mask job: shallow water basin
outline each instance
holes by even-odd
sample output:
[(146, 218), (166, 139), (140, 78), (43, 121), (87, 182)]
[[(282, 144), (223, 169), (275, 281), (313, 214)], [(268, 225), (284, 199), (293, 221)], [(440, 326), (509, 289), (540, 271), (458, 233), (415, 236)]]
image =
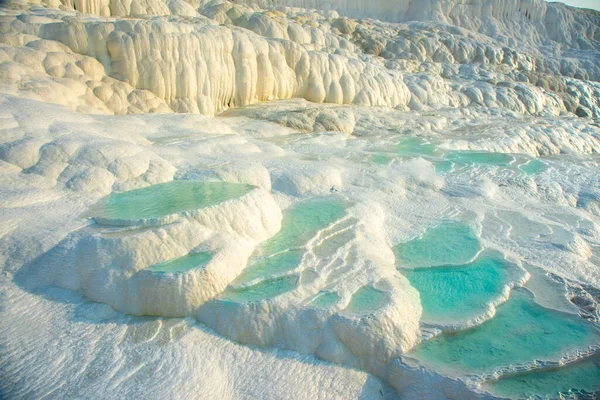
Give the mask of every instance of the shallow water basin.
[(527, 363), (537, 360), (558, 360), (566, 353), (580, 349), (585, 349), (595, 343), (600, 343), (600, 333), (596, 327), (579, 317), (545, 308), (535, 303), (532, 294), (524, 289), (514, 289), (509, 300), (498, 307), (496, 315), (490, 320), (474, 328), (452, 334), (442, 334), (418, 346), (412, 354), (423, 363), (435, 369), (438, 368), (450, 373), (491, 373), (495, 368)]
[(182, 212), (194, 210), (218, 204), (224, 201), (240, 197), (252, 190), (254, 186), (236, 183), (223, 182), (172, 181), (170, 182), (124, 192), (113, 193), (101, 200), (92, 208), (91, 215), (96, 218), (122, 220), (136, 220), (162, 217)]
[(451, 151), (445, 154), (446, 159), (457, 164), (470, 165), (478, 164), (494, 166), (502, 166), (500, 167), (509, 166), (514, 160), (514, 158), (508, 154), (504, 153), (473, 151), (466, 151)]
[(292, 275), (263, 281), (254, 285), (241, 288), (228, 290), (218, 297), (221, 300), (230, 301), (238, 303), (255, 302), (270, 299), (292, 290), (296, 288), (298, 283), (298, 277)]
[(400, 267), (425, 267), (464, 264), (474, 259), (481, 250), (481, 246), (475, 233), (468, 225), (458, 222), (449, 222), (429, 229), (421, 236), (400, 244), (394, 247), (394, 252), (396, 257), (397, 263)]
[[(600, 355), (595, 355), (560, 367), (535, 370), (525, 373), (506, 376), (496, 381), (485, 384), (484, 388), (491, 391), (497, 395), (511, 397), (526, 398), (532, 395), (554, 397), (558, 397), (560, 393), (577, 392), (585, 391), (587, 394), (600, 392)], [(587, 398), (582, 395), (581, 398)]]
[(193, 269), (202, 267), (210, 261), (213, 256), (207, 252), (201, 252), (199, 253), (189, 254), (185, 256), (162, 263), (152, 265), (146, 269), (149, 271), (160, 273), (181, 273), (189, 271)]
[(481, 315), (488, 309), (490, 303), (498, 299), (506, 286), (511, 282), (511, 271), (516, 267), (511, 265), (498, 254), (484, 253), (471, 263), (461, 266), (449, 266), (430, 268), (421, 268), (401, 271), (407, 277), (411, 284), (420, 294), (424, 321), (436, 323), (454, 323), (468, 320)]
[(353, 295), (350, 302), (344, 311), (356, 315), (363, 315), (372, 313), (385, 306), (388, 299), (387, 295), (383, 292), (371, 286), (361, 286)]

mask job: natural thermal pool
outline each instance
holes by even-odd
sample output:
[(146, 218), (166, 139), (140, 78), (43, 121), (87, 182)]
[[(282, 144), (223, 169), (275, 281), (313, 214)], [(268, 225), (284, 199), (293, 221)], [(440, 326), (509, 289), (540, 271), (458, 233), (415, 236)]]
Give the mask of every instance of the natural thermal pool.
[(409, 268), (465, 264), (474, 259), (481, 250), (481, 246), (475, 233), (471, 227), (463, 223), (457, 222), (448, 222), (431, 228), (424, 232), (422, 236), (403, 243), (398, 244), (394, 249), (397, 263), (401, 267), (409, 267)]
[(199, 268), (205, 265), (211, 260), (212, 256), (210, 252), (201, 252), (197, 253), (191, 253), (185, 256), (162, 263), (154, 264), (147, 268), (148, 271), (160, 273), (181, 273), (189, 271), (196, 268)]
[(239, 303), (254, 302), (270, 299), (294, 289), (297, 285), (298, 277), (291, 275), (272, 279), (264, 280), (256, 284), (250, 286), (246, 286), (228, 290), (218, 297), (219, 300), (230, 301)]
[(241, 197), (253, 189), (251, 185), (227, 182), (200, 182), (179, 180), (124, 192), (113, 193), (98, 203), (89, 214), (95, 217), (104, 219), (125, 220), (135, 220), (162, 217), (186, 211), (194, 210), (218, 204), (224, 201)]
[(424, 139), (412, 137), (401, 139), (396, 146), (397, 153), (401, 156), (405, 157), (410, 156), (415, 156), (436, 157), (441, 154), (437, 147), (433, 144), (426, 141)]
[(600, 396), (600, 124), (600, 13), (545, 0), (375, 0), (371, 1), (325, 0), (4, 0), (0, 8), (0, 400), (103, 398), (457, 400), (501, 398), (565, 398), (584, 400)]
[(583, 399), (586, 392), (590, 397), (592, 393), (600, 393), (600, 355), (595, 355), (558, 367), (549, 367), (519, 374), (509, 375), (498, 380), (487, 383), (484, 387), (501, 396), (507, 396), (525, 398), (534, 395), (554, 397), (561, 393), (566, 394), (580, 394)]
[(256, 257), (244, 270), (236, 280), (235, 282), (248, 282), (257, 279), (262, 279), (274, 275), (280, 275), (296, 268), (300, 264), (302, 257), (304, 251), (296, 249), (294, 250), (286, 250), (264, 257)]
[(333, 292), (320, 292), (313, 299), (310, 303), (310, 305), (318, 308), (322, 308), (326, 309), (331, 307), (338, 303), (341, 298), (337, 293)]
[(533, 301), (533, 296), (526, 289), (514, 289), (508, 301), (498, 306), (496, 314), (493, 318), (472, 329), (455, 333), (442, 334), (424, 342), (414, 350), (413, 355), (427, 365), (453, 373), (471, 373), (475, 374), (490, 373), (498, 368), (530, 363), (536, 360), (557, 361), (564, 355), (577, 350), (584, 350), (591, 346), (600, 342), (600, 333), (597, 327), (579, 317), (544, 308)]
[(343, 201), (335, 196), (327, 197), (298, 202), (285, 210), (282, 222), (282, 229), (259, 248), (260, 253), (267, 255), (276, 253), (285, 250), (303, 246), (310, 239), (320, 230), (326, 227), (344, 216), (346, 207)]
[(363, 286), (356, 291), (353, 295), (350, 302), (345, 310), (347, 312), (358, 315), (363, 315), (372, 313), (385, 306), (387, 298), (385, 293), (371, 286)]
[(537, 159), (530, 159), (529, 161), (523, 164), (519, 165), (519, 169), (526, 174), (531, 175), (538, 174), (543, 172), (548, 169), (548, 168), (547, 164)]
[(316, 250), (308, 243), (318, 236), (321, 231), (340, 219), (345, 215), (346, 206), (343, 201), (334, 196), (300, 202), (292, 205), (284, 212), (281, 230), (275, 235), (259, 246), (255, 255), (250, 259), (249, 264), (220, 298), (232, 301), (247, 302), (263, 300), (271, 298), (295, 288), (298, 280), (298, 276), (285, 274), (299, 267), (305, 254)]
[(405, 269), (401, 272), (408, 278), (412, 286), (420, 292), (423, 309), (423, 319), (430, 322), (445, 323), (455, 323), (468, 321), (485, 313), (493, 302), (498, 300), (516, 277), (517, 273), (517, 268), (493, 252), (484, 253), (472, 262), (459, 266), (448, 266), (429, 268)]
[(444, 155), (448, 160), (460, 165), (466, 165), (466, 166), (479, 164), (484, 165), (504, 167), (510, 165), (514, 160), (513, 156), (503, 153), (490, 152), (470, 151), (463, 150), (465, 151), (450, 151)]
[(234, 283), (235, 284), (254, 280), (284, 273), (294, 269), (299, 265), (306, 250), (307, 242), (320, 231), (344, 216), (345, 212), (345, 205), (341, 200), (335, 197), (328, 198), (324, 198), (300, 202), (291, 206), (284, 212), (281, 230), (274, 236), (258, 247), (257, 253), (250, 261), (248, 265)]

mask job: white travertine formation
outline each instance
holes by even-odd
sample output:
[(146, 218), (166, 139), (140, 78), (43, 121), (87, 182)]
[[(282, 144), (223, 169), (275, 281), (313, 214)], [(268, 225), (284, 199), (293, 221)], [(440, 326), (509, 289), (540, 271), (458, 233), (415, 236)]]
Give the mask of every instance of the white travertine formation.
[[(227, 337), (242, 343), (292, 350), (374, 373), (408, 398), (417, 398), (421, 386), (434, 393), (474, 394), (476, 389), (464, 382), (404, 366), (397, 359), (421, 340), (419, 323), (421, 312), (418, 294), (396, 268), (390, 245), (419, 234), (423, 222), (444, 220), (452, 210), (466, 209), (478, 218), (487, 244), (565, 277), (598, 285), (593, 249), (600, 237), (594, 170), (585, 157), (600, 149), (598, 128), (577, 117), (541, 117), (533, 123), (527, 118), (470, 111), (470, 115), (448, 110), (435, 115), (360, 107), (329, 106), (314, 114), (317, 105), (299, 101), (279, 103), (270, 110), (251, 107), (217, 119), (201, 116), (155, 115), (110, 117), (79, 114), (58, 106), (5, 96), (0, 121), (7, 134), (0, 148), (3, 181), (13, 183), (2, 186), (3, 264), (20, 288), (37, 292), (50, 284), (76, 291), (87, 297), (131, 314), (193, 317)], [(347, 196), (351, 202), (345, 216), (313, 235), (302, 259), (288, 274), (297, 277), (297, 285), (284, 293), (259, 301), (221, 300), (224, 293), (244, 287), (235, 281), (246, 269), (257, 243), (291, 226), (281, 223), (280, 209), (316, 196)], [(223, 179), (260, 185), (247, 195), (215, 206), (158, 219), (126, 222), (98, 219), (99, 224), (90, 225), (88, 208), (102, 195), (168, 181), (175, 177), (187, 179)], [(378, 168), (371, 160), (372, 153), (396, 148), (406, 129), (441, 143), (438, 152), (487, 151), (513, 158), (511, 167), (487, 169), (482, 166), (441, 175), (435, 171), (433, 162), (419, 157)], [(181, 273), (154, 273), (147, 267), (198, 251), (210, 251), (213, 256), (208, 265)], [(329, 129), (311, 122), (314, 115), (326, 115), (331, 121), (350, 112), (353, 116), (352, 137), (345, 132), (306, 135), (292, 129)], [(371, 287), (385, 296), (385, 302), (362, 314), (352, 311), (352, 298), (363, 287)], [(544, 161), (547, 170), (530, 176), (517, 171), (540, 155), (571, 153), (584, 160), (562, 164), (557, 161)], [(340, 298), (328, 306), (312, 305), (318, 295), (335, 292)], [(523, 213), (542, 222), (521, 221)], [(44, 392), (27, 383), (22, 390)], [(215, 387), (206, 386), (203, 393), (219, 393)], [(500, 211), (508, 206), (515, 210), (511, 215)], [(290, 119), (280, 119), (290, 109)], [(510, 237), (498, 234), (511, 229)]]
[[(599, 16), (539, 1), (483, 2), (466, 6), (451, 1), (422, 3), (381, 1), (367, 8), (356, 2), (285, 2), (287, 6), (315, 7), (319, 12), (300, 9), (259, 9), (256, 4), (212, 3), (199, 6), (197, 13), (188, 2), (137, 2), (80, 2), (61, 6), (100, 16), (138, 17), (134, 19), (77, 18), (77, 14), (64, 14), (36, 9), (18, 17), (13, 12), (5, 15), (1, 30), (6, 91), (61, 104), (86, 112), (128, 113), (173, 111), (212, 114), (226, 109), (269, 100), (303, 98), (312, 102), (420, 109), (447, 107), (485, 106), (538, 115), (572, 112), (582, 116), (597, 116), (600, 73), (597, 52)], [(375, 17), (388, 21), (427, 21), (387, 24), (379, 21), (338, 18), (337, 13), (357, 18)], [(550, 50), (540, 52), (541, 43)], [(216, 24), (233, 24), (243, 29)], [(566, 55), (564, 48), (575, 49)]]
[[(233, 200), (201, 210), (188, 212), (155, 222), (140, 220), (135, 225), (120, 229), (111, 229), (101, 223), (76, 232), (68, 237), (39, 261), (45, 266), (41, 280), (84, 293), (90, 299), (111, 305), (116, 309), (129, 314), (180, 317), (189, 315), (205, 302), (220, 293), (244, 268), (256, 242), (266, 239), (280, 229), (281, 212), (269, 194), (261, 189), (256, 189), (237, 200)], [(195, 269), (183, 274), (168, 274), (154, 273), (144, 269), (149, 266), (185, 256), (202, 242), (209, 246), (216, 254), (204, 268)], [(145, 228), (148, 224), (156, 226), (150, 230)]]
[[(0, 321), (0, 367), (0, 398), (91, 397), (90, 390), (112, 397), (329, 398), (493, 398), (481, 389), (485, 376), (451, 377), (411, 364), (405, 353), (448, 326), (427, 324), (425, 303), (394, 255), (393, 246), (421, 236), (427, 229), (452, 220), (467, 223), (484, 249), (493, 249), (518, 265), (558, 276), (573, 287), (599, 288), (600, 190), (597, 155), (600, 151), (600, 13), (537, 0), (378, 0), (374, 2), (342, 0), (7, 0), (0, 10)], [(243, 183), (255, 187), (243, 196), (205, 207), (143, 219), (120, 219), (93, 215), (93, 205), (109, 194), (170, 182), (174, 180)], [(208, 263), (177, 272), (157, 272), (151, 267), (199, 252), (211, 253)], [(486, 320), (526, 280), (513, 277), (486, 307)], [(63, 357), (64, 344), (46, 336), (70, 339), (77, 334), (72, 353)], [(478, 326), (483, 316), (450, 325), (455, 331)], [(261, 353), (221, 339), (218, 335), (245, 345), (278, 349)], [(158, 371), (165, 376), (150, 385), (142, 379)], [(239, 356), (252, 372), (239, 371)], [(294, 207), (305, 205), (304, 212), (293, 216)], [(44, 372), (30, 360), (43, 360)], [(541, 299), (552, 306), (550, 293)]]

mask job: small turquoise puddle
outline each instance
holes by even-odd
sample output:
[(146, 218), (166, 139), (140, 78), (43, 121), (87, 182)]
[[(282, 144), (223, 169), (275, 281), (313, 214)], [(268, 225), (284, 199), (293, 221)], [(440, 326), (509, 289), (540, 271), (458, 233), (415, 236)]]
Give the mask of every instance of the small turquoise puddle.
[(315, 307), (320, 308), (326, 309), (331, 307), (338, 303), (342, 299), (337, 293), (333, 292), (320, 292), (310, 303), (310, 305)]
[(146, 269), (150, 271), (160, 273), (181, 273), (204, 266), (211, 260), (212, 256), (209, 252), (201, 252), (199, 253), (191, 254), (159, 264), (154, 264)]
[(256, 258), (250, 264), (235, 281), (235, 283), (242, 282), (246, 282), (272, 275), (283, 274), (296, 268), (300, 263), (302, 258), (303, 252), (302, 250), (292, 250), (261, 258)]
[(452, 334), (442, 334), (419, 345), (413, 352), (413, 356), (420, 360), (423, 364), (450, 372), (467, 373), (489, 373), (496, 368), (525, 363), (535, 360), (557, 360), (567, 352), (588, 347), (600, 341), (600, 333), (592, 324), (575, 315), (565, 314), (542, 307), (535, 303), (530, 292), (523, 289), (513, 289), (509, 300), (498, 307), (495, 317), (472, 329)]
[(271, 275), (284, 273), (292, 270), (300, 264), (304, 252), (301, 248), (317, 233), (345, 215), (345, 208), (343, 202), (336, 198), (311, 200), (296, 204), (285, 210), (282, 223), (282, 228), (278, 233), (263, 244), (258, 251), (265, 256), (257, 256), (252, 259), (247, 267), (234, 283), (246, 282)]
[(339, 249), (343, 247), (355, 238), (356, 234), (352, 226), (348, 227), (346, 224), (355, 224), (357, 220), (348, 218), (342, 223), (338, 224), (334, 229), (340, 229), (335, 232), (326, 232), (321, 236), (322, 242), (316, 245), (312, 248), (314, 255), (317, 259), (324, 259), (332, 255)]
[[(431, 144), (420, 138), (412, 137), (401, 139), (396, 145), (396, 154), (403, 158), (422, 157), (430, 158), (433, 157), (439, 157), (440, 153), (435, 145)], [(381, 165), (389, 165), (392, 160), (392, 155), (381, 153), (371, 155), (371, 160), (374, 164)]]
[(292, 205), (289, 209), (285, 210), (282, 225), (282, 229), (262, 246), (261, 253), (267, 255), (277, 253), (289, 249), (303, 246), (320, 230), (325, 228), (345, 215), (345, 204), (337, 197), (305, 201)]
[(524, 173), (528, 175), (532, 175), (540, 173), (545, 171), (548, 167), (546, 164), (536, 159), (532, 159), (526, 163), (519, 166), (519, 169)]
[(425, 156), (434, 157), (439, 156), (439, 152), (436, 146), (423, 140), (423, 139), (412, 137), (403, 139), (397, 144), (396, 149), (398, 154), (402, 156)]
[(434, 161), (434, 166), (436, 173), (440, 174), (444, 174), (448, 172), (453, 168), (454, 164), (450, 161), (445, 160), (443, 161)]
[(500, 296), (504, 288), (511, 280), (510, 271), (516, 267), (511, 265), (498, 254), (485, 252), (474, 261), (464, 266), (452, 266), (432, 268), (421, 268), (410, 270), (401, 270), (402, 274), (406, 276), (412, 285), (420, 294), (424, 321), (439, 323), (450, 323), (464, 321), (481, 315), (487, 309), (489, 304)]
[(354, 293), (349, 304), (345, 310), (350, 313), (358, 315), (363, 315), (371, 313), (385, 306), (387, 301), (387, 297), (385, 293), (370, 286), (363, 286)]
[(423, 267), (465, 264), (474, 259), (481, 250), (481, 246), (475, 233), (468, 225), (456, 222), (448, 222), (433, 228), (428, 229), (422, 236), (400, 244), (394, 247), (394, 251), (398, 265), (411, 268), (416, 267)]
[(445, 154), (446, 159), (457, 164), (468, 165), (479, 164), (495, 166), (509, 166), (514, 159), (513, 157), (507, 154), (503, 153), (473, 151), (472, 151), (451, 151)]
[(221, 298), (232, 301), (241, 302), (256, 301), (271, 298), (290, 290), (296, 289), (298, 278), (292, 275), (279, 278), (273, 278), (291, 271), (300, 265), (305, 249), (303, 248), (309, 240), (315, 236), (319, 231), (327, 227), (345, 215), (345, 204), (336, 197), (305, 201), (298, 203), (285, 210), (281, 230), (260, 247), (260, 256), (253, 257), (246, 268), (233, 283), (234, 286), (242, 283), (265, 279), (257, 284), (240, 288), (228, 289)]
[(114, 193), (102, 200), (93, 208), (92, 215), (95, 217), (124, 220), (133, 220), (162, 217), (173, 214), (202, 208), (217, 204), (230, 199), (239, 198), (254, 188), (250, 185), (225, 182), (172, 181), (167, 183), (155, 185), (125, 192)]
[(389, 165), (391, 161), (390, 157), (384, 154), (373, 154), (371, 157), (371, 161), (376, 164), (379, 165)]
[(270, 299), (296, 288), (298, 283), (298, 276), (285, 276), (279, 278), (263, 281), (255, 285), (250, 286), (237, 289), (231, 289), (219, 296), (220, 300), (230, 301), (238, 303), (253, 302)]
[(557, 368), (536, 370), (520, 374), (512, 375), (502, 378), (499, 380), (485, 384), (484, 388), (498, 395), (503, 396), (526, 398), (533, 395), (542, 396), (557, 397), (559, 393), (565, 394), (571, 391), (579, 392), (584, 391), (588, 393), (596, 393), (600, 392), (600, 355), (597, 355)]

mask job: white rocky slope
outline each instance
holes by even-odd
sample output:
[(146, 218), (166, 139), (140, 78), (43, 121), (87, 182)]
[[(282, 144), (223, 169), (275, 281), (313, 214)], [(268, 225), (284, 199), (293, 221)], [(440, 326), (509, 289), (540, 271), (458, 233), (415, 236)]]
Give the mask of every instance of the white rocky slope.
[[(599, 15), (537, 0), (532, 2), (482, 2), (463, 6), (452, 1), (421, 4), (376, 2), (368, 7), (355, 2), (286, 4), (293, 6), (315, 6), (316, 10), (289, 8), (258, 8), (257, 4), (218, 3), (193, 5), (183, 2), (134, 2), (130, 4), (86, 2), (51, 5), (64, 11), (48, 8), (4, 9), (2, 28), (4, 91), (61, 104), (86, 112), (128, 113), (173, 111), (212, 114), (228, 108), (274, 99), (304, 98), (312, 102), (384, 106), (405, 109), (482, 106), (538, 115), (556, 115), (565, 112), (597, 117), (600, 70), (598, 59)], [(386, 16), (385, 20), (403, 23), (392, 24), (371, 20), (340, 18), (339, 14), (357, 18)], [(73, 9), (103, 16), (81, 18)]]
[[(540, 1), (414, 2), (287, 1), (191, 2), (180, 0), (89, 1), (28, 3), (10, 0), (0, 6), (0, 259), (2, 263), (0, 324), (0, 397), (19, 398), (145, 397), (250, 398), (473, 398), (493, 396), (482, 389), (483, 376), (449, 377), (404, 363), (403, 355), (437, 330), (423, 324), (422, 300), (396, 263), (393, 248), (450, 219), (467, 223), (483, 247), (497, 251), (521, 272), (507, 283), (483, 316), (455, 323), (454, 330), (476, 325), (494, 316), (496, 306), (508, 299), (511, 287), (523, 285), (534, 268), (553, 273), (573, 288), (600, 287), (600, 168), (600, 14)], [(112, 193), (157, 185), (175, 180), (222, 181), (251, 185), (249, 193), (210, 206), (143, 218), (121, 219), (96, 216), (97, 201)], [(207, 265), (181, 273), (154, 273), (152, 267), (202, 250), (212, 253)], [(293, 231), (321, 208), (332, 210), (305, 233)], [(264, 267), (260, 260), (298, 253), (300, 259)], [(501, 157), (466, 165), (460, 158), (482, 153)], [(308, 204), (309, 213), (285, 219)]]

